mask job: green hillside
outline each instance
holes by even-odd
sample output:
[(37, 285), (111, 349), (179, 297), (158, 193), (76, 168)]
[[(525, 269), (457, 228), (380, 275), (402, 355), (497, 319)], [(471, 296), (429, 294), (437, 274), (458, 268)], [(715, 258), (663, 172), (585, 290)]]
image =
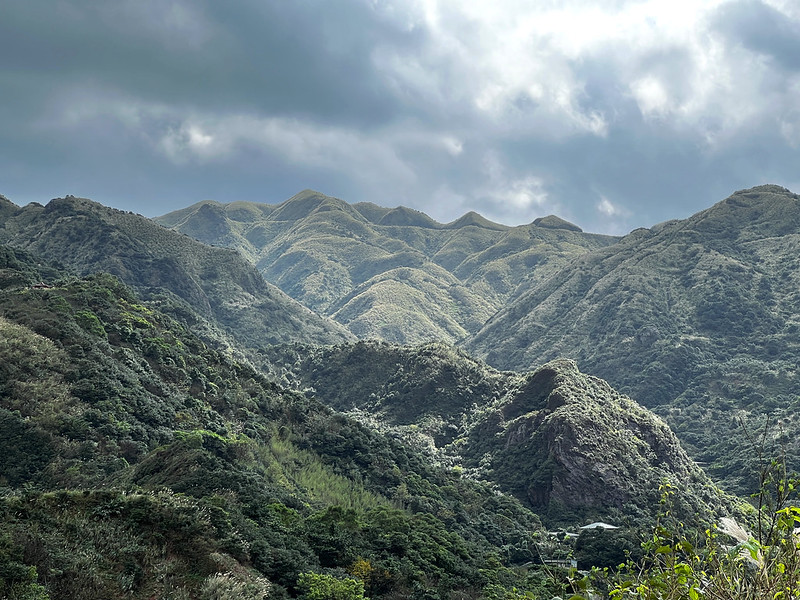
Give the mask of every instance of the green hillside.
[(800, 197), (775, 185), (744, 190), (690, 218), (632, 232), (614, 246), (585, 255), (547, 281), (532, 286), (490, 320), (465, 347), (499, 368), (525, 369), (557, 357), (572, 357), (584, 371), (602, 377), (660, 415), (668, 422), (695, 459), (707, 465), (710, 473), (730, 488), (747, 493), (758, 486), (759, 458), (753, 447), (762, 447), (764, 457), (785, 455), (794, 469), (800, 468), (800, 438), (796, 434), (800, 389), (796, 375), (800, 349), (797, 333), (800, 326)]
[(373, 338), (400, 343), (416, 343), (429, 340), (457, 341), (478, 330), (505, 302), (514, 297), (522, 283), (543, 279), (576, 255), (614, 243), (617, 238), (583, 233), (575, 226), (552, 216), (529, 225), (512, 228), (491, 222), (472, 212), (451, 223), (441, 225), (423, 213), (402, 207), (390, 209), (367, 203), (352, 204), (308, 190), (278, 205), (243, 203), (222, 204), (206, 201), (158, 218), (158, 222), (204, 242), (234, 248), (258, 266), (266, 279), (306, 306), (341, 323), (361, 339)]
[(0, 267), (0, 563), (0, 596), (12, 598), (92, 599), (137, 598), (312, 598), (326, 588), (365, 592), (372, 598), (504, 597), (511, 588), (535, 590), (558, 585), (529, 563), (540, 560), (539, 549), (546, 543), (537, 517), (511, 498), (436, 465), (414, 447), (377, 432), (301, 394), (281, 388), (247, 365), (214, 348), (110, 275), (99, 274), (79, 279), (42, 265), (42, 259), (3, 246)]
[(89, 200), (68, 197), (53, 200), (45, 206), (33, 203), (21, 209), (6, 199), (0, 199), (0, 242), (30, 251), (49, 260), (58, 262), (81, 274), (103, 271), (113, 274), (148, 298), (162, 298), (190, 308), (209, 324), (232, 337), (235, 344), (251, 347), (296, 341), (318, 343), (334, 343), (353, 338), (343, 328), (303, 307), (266, 282), (250, 264), (235, 252), (198, 243), (187, 236), (170, 231), (141, 216), (105, 207)]
[[(791, 468), (797, 459), (796, 317), (798, 197), (774, 185), (741, 192), (696, 216), (616, 238), (588, 236), (556, 216), (511, 229), (470, 214), (445, 226), (412, 209), (352, 205), (308, 191), (280, 205), (202, 203), (163, 218), (164, 224), (230, 248), (211, 247), (141, 217), (71, 197), (21, 208), (0, 197), (0, 593), (0, 598), (70, 599), (386, 598), (519, 600), (523, 598), (594, 597), (595, 585), (612, 586), (613, 572), (591, 584), (569, 571), (541, 564), (548, 558), (578, 557), (582, 566), (618, 567), (627, 555), (637, 560), (654, 522), (659, 522), (634, 579), (655, 573), (678, 554), (723, 579), (721, 567), (679, 535), (699, 540), (723, 514), (749, 519), (757, 512), (717, 489), (699, 465), (739, 491), (753, 490), (765, 461), (783, 449)], [(405, 347), (377, 340), (354, 342), (355, 335), (409, 341), (432, 338), (456, 339), (476, 330), (469, 349), (510, 371), (499, 371), (444, 342)], [(621, 523), (617, 533), (582, 532), (576, 540), (541, 526), (573, 528), (587, 520)], [(320, 317), (265, 281), (250, 261), (303, 301), (348, 326)], [(782, 499), (759, 514), (775, 521), (794, 491), (775, 489)], [(793, 512), (778, 529), (792, 538)]]
[(462, 469), (472, 477), (492, 482), (552, 522), (573, 523), (582, 519), (642, 523), (652, 522), (659, 507), (659, 488), (666, 481), (680, 489), (678, 512), (686, 516), (709, 515), (729, 503), (687, 455), (665, 423), (603, 381), (580, 373), (571, 361), (556, 361), (527, 373), (499, 372), (444, 343), (430, 343), (413, 349), (372, 341), (333, 347), (285, 347), (273, 349), (273, 363), (286, 366), (280, 374), (288, 385), (312, 392), (326, 404), (429, 449), (441, 462)]

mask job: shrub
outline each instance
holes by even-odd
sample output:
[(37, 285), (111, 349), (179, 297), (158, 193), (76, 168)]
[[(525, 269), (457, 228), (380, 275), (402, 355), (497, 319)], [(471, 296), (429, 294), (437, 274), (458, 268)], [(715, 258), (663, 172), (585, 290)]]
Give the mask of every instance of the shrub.
[(302, 591), (301, 600), (368, 600), (364, 595), (364, 581), (352, 578), (337, 578), (331, 575), (309, 572), (299, 574), (297, 586)]
[(204, 580), (200, 598), (204, 600), (264, 600), (269, 596), (270, 584), (265, 578), (255, 578), (251, 580), (245, 580), (228, 573), (218, 573), (208, 577)]

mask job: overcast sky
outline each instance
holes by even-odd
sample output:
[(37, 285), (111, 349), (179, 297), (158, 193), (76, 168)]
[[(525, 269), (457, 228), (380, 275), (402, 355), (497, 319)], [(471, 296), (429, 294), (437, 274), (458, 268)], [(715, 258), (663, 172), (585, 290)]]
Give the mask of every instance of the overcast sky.
[(205, 199), (278, 203), (307, 187), (353, 202), (370, 201), (386, 206), (407, 205), (448, 223), (471, 209), (506, 224), (521, 224), (554, 212), (591, 232), (623, 233), (668, 219), (687, 217), (739, 189), (772, 182), (800, 192), (800, 3), (795, 0), (488, 0), (1, 0), (0, 5), (0, 192), (19, 204), (72, 194), (153, 217)]

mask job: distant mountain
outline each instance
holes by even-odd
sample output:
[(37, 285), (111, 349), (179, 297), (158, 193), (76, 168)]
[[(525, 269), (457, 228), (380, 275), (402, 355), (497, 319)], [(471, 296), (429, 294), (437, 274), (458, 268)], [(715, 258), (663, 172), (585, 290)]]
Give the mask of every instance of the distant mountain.
[(520, 287), (543, 279), (574, 257), (589, 250), (612, 245), (618, 238), (583, 233), (578, 227), (555, 217), (543, 218), (532, 224), (513, 228), (491, 222), (472, 212), (449, 224), (440, 224), (421, 212), (403, 207), (388, 209), (369, 203), (351, 204), (308, 190), (278, 205), (235, 202), (227, 205), (206, 201), (155, 219), (160, 223), (206, 243), (235, 248), (255, 264), (266, 279), (308, 307), (341, 323), (359, 338), (374, 338), (401, 343), (415, 343), (438, 339), (453, 342), (477, 331), (490, 316), (516, 295)]
[(330, 597), (318, 588), (364, 590), (370, 598), (455, 597), (502, 597), (545, 584), (550, 576), (533, 565), (547, 541), (538, 518), (513, 498), (433, 464), (428, 454), (356, 422), (301, 394), (283, 389), (249, 366), (212, 347), (108, 273), (77, 278), (24, 251), (0, 245), (0, 593), (3, 598), (115, 600), (161, 598), (251, 598)]
[(35, 203), (21, 208), (4, 198), (0, 199), (0, 242), (32, 252), (49, 260), (56, 261), (81, 274), (103, 271), (115, 275), (150, 298), (164, 296), (184, 302), (200, 315), (231, 335), (242, 345), (252, 347), (289, 342), (332, 343), (353, 339), (351, 334), (330, 320), (320, 317), (296, 302), (267, 282), (245, 259), (229, 249), (213, 248), (162, 227), (139, 215), (115, 210), (85, 199), (67, 197), (53, 200), (45, 206)]
[(598, 379), (580, 373), (572, 361), (558, 360), (526, 373), (497, 372), (453, 347), (438, 342), (412, 348), (374, 342), (361, 342), (342, 346), (307, 348), (296, 346), (272, 349), (275, 364), (290, 366), (281, 373), (290, 385), (310, 391), (326, 404), (386, 428), (402, 438), (436, 449), (441, 461), (464, 467), (470, 476), (488, 480), (554, 522), (572, 522), (581, 517), (587, 520), (645, 521), (654, 518), (659, 505), (659, 487), (667, 481), (680, 490), (678, 511), (685, 516), (708, 514), (727, 503), (700, 468), (687, 455), (665, 422)]
[[(632, 232), (615, 245), (583, 255), (547, 281), (536, 282), (500, 311), (466, 344), (466, 348), (499, 368), (526, 369), (557, 357), (574, 358), (583, 370), (601, 377), (664, 417), (696, 459), (707, 464), (711, 474), (742, 492), (757, 488), (758, 454), (753, 445), (765, 444), (764, 455), (784, 454), (795, 469), (800, 468), (800, 438), (797, 434), (800, 386), (796, 373), (800, 358), (800, 197), (779, 186), (763, 186), (741, 191), (690, 218)], [(759, 433), (768, 421), (771, 427), (764, 437)]]

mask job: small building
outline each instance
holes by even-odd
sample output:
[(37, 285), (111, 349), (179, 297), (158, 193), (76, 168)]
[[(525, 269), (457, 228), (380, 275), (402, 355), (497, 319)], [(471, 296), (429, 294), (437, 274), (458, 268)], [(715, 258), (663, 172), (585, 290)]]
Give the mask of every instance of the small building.
[(617, 529), (620, 527), (615, 526), (602, 522), (595, 522), (581, 527), (579, 528), (583, 530), (596, 529), (603, 529), (607, 530), (612, 529)]
[(546, 565), (555, 566), (565, 568), (570, 568), (577, 569), (577, 559), (544, 559), (542, 562)]

